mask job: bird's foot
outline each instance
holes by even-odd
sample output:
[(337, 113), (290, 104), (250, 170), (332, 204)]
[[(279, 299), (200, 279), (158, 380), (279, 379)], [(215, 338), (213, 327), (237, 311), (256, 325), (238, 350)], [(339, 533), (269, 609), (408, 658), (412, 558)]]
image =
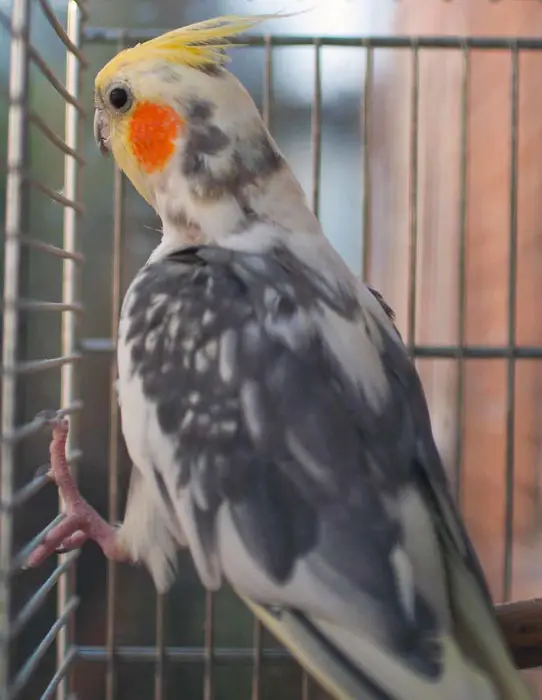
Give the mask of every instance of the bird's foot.
[(62, 413), (43, 412), (39, 417), (44, 423), (52, 427), (53, 435), (50, 447), (51, 464), (47, 475), (57, 486), (65, 505), (65, 518), (49, 532), (27, 559), (26, 568), (37, 567), (53, 553), (64, 553), (81, 547), (83, 543), (89, 539), (94, 540), (100, 546), (107, 558), (119, 561), (131, 561), (126, 553), (118, 546), (115, 528), (106, 522), (83, 498), (70, 472), (66, 452), (66, 444), (69, 428), (68, 422)]

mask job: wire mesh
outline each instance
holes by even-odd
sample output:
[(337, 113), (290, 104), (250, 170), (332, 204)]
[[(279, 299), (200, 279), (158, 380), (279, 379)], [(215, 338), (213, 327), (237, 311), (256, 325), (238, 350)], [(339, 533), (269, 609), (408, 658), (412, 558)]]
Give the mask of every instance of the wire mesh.
[[(105, 43), (117, 50), (160, 33), (159, 29), (142, 32), (83, 26), (88, 14), (83, 0), (69, 0), (65, 23), (57, 16), (48, 0), (36, 2), (66, 53), (63, 79), (29, 40), (32, 0), (14, 0), (11, 18), (1, 21), (11, 36), (8, 137), (6, 159), (6, 196), (3, 293), (2, 424), (0, 539), (0, 697), (11, 700), (22, 697), (65, 700), (78, 689), (73, 670), (81, 663), (99, 664), (105, 668), (105, 700), (123, 700), (119, 685), (124, 665), (151, 664), (154, 668), (151, 696), (158, 700), (169, 698), (168, 682), (174, 666), (196, 666), (202, 674), (202, 685), (194, 695), (209, 700), (217, 696), (217, 678), (224, 668), (250, 668), (249, 684), (252, 700), (267, 698), (264, 671), (269, 668), (290, 669), (294, 663), (283, 649), (273, 645), (257, 620), (252, 623), (251, 644), (227, 645), (220, 642), (216, 595), (205, 593), (201, 610), (203, 635), (200, 645), (168, 644), (169, 597), (156, 596), (153, 644), (124, 644), (118, 622), (121, 601), (119, 569), (114, 562), (107, 562), (106, 617), (103, 645), (78, 643), (74, 617), (78, 604), (75, 577), (76, 553), (61, 556), (48, 575), (36, 575), (21, 604), (14, 605), (16, 579), (28, 553), (60, 519), (59, 515), (20, 549), (16, 548), (15, 516), (42, 492), (47, 480), (42, 473), (21, 483), (16, 476), (17, 464), (44, 449), (43, 440), (30, 451), (20, 451), (27, 441), (37, 441), (43, 424), (30, 416), (42, 408), (22, 384), (23, 376), (52, 372), (54, 389), (38, 396), (54, 396), (73, 418), (69, 447), (71, 461), (75, 466), (82, 456), (78, 438), (78, 419), (83, 406), (79, 374), (82, 357), (88, 362), (98, 355), (107, 357), (110, 392), (108, 399), (108, 518), (113, 523), (121, 517), (119, 484), (123, 460), (118, 407), (114, 385), (116, 374), (114, 354), (120, 304), (127, 272), (123, 268), (125, 248), (126, 190), (119, 170), (114, 170), (110, 281), (109, 336), (82, 336), (79, 320), (83, 305), (79, 279), (83, 260), (77, 227), (84, 209), (78, 174), (85, 161), (80, 148), (79, 122), (89, 108), (81, 100), (80, 73), (87, 65), (87, 46)], [(322, 48), (331, 46), (355, 48), (366, 56), (360, 104), (363, 181), (360, 203), (362, 209), (363, 275), (368, 279), (374, 242), (371, 234), (371, 160), (373, 156), (373, 128), (371, 107), (375, 89), (373, 69), (378, 50), (402, 50), (411, 62), (409, 162), (408, 278), (406, 343), (416, 359), (449, 359), (457, 363), (455, 398), (457, 429), (454, 467), (456, 495), (461, 492), (465, 411), (465, 362), (472, 359), (503, 360), (506, 364), (506, 487), (503, 577), (503, 598), (511, 596), (515, 474), (514, 453), (516, 360), (542, 359), (542, 346), (517, 344), (516, 333), (518, 228), (517, 224), (519, 81), (521, 52), (542, 51), (542, 39), (429, 37), (380, 37), (352, 38), (250, 36), (248, 44), (265, 50), (262, 99), (263, 118), (272, 130), (274, 48), (304, 46), (313, 51), (313, 100), (311, 110), (311, 200), (314, 211), (319, 214), (321, 200), (322, 140)], [(474, 51), (505, 51), (510, 57), (510, 151), (507, 343), (500, 345), (475, 345), (466, 343), (466, 309), (468, 130), (471, 61)], [(453, 50), (461, 55), (460, 112), (460, 186), (457, 344), (416, 343), (418, 251), (420, 57), (424, 50)], [(26, 154), (31, 125), (63, 156), (64, 185), (60, 192), (34, 174)], [(63, 135), (30, 105), (28, 90), (29, 66), (33, 64), (65, 104)], [(25, 319), (30, 314), (60, 314), (58, 354), (36, 358), (28, 356)], [(56, 300), (28, 297), (28, 255), (30, 251), (60, 263), (62, 283)], [(62, 206), (62, 241), (42, 240), (36, 226), (29, 226), (27, 208), (33, 189)], [(39, 614), (53, 590), (57, 596), (55, 618), (23, 659), (16, 641)], [(293, 697), (314, 700), (324, 697), (305, 673), (291, 677), (296, 684)], [(56, 642), (56, 659), (39, 685), (27, 690), (44, 658)]]
[[(25, 442), (36, 438), (44, 424), (40, 419), (26, 419), (28, 408), (22, 405), (25, 376), (47, 373), (57, 401), (73, 421), (68, 455), (74, 467), (81, 454), (77, 447), (76, 415), (82, 407), (77, 388), (78, 364), (81, 358), (77, 344), (77, 320), (82, 308), (77, 287), (77, 276), (82, 259), (78, 252), (77, 224), (82, 208), (78, 201), (78, 173), (82, 160), (78, 155), (78, 119), (84, 112), (78, 100), (79, 66), (84, 60), (79, 48), (81, 15), (79, 3), (69, 0), (65, 24), (60, 21), (47, 0), (40, 1), (43, 16), (66, 50), (63, 79), (30, 41), (31, 18), (34, 9), (30, 0), (13, 0), (11, 18), (3, 18), (2, 25), (11, 37), (5, 176), (6, 188), (2, 325), (3, 352), (2, 367), (2, 397), (0, 551), (0, 696), (6, 700), (24, 697), (32, 678), (56, 644), (57, 650), (57, 668), (35, 698), (67, 697), (66, 675), (75, 657), (73, 634), (73, 615), (79, 602), (74, 590), (74, 554), (60, 556), (54, 569), (14, 613), (17, 600), (17, 581), (28, 554), (62, 516), (58, 516), (18, 551), (14, 547), (17, 517), (40, 493), (47, 482), (42, 470), (18, 489)], [(61, 192), (54, 189), (32, 167), (28, 159), (31, 124), (63, 157), (64, 185)], [(30, 106), (29, 79), (32, 67), (36, 67), (64, 102), (64, 136), (58, 134), (58, 124), (51, 125)], [(40, 239), (40, 233), (30, 226), (29, 208), (34, 190), (63, 207), (62, 240), (56, 245)], [(47, 256), (62, 266), (54, 271), (61, 280), (59, 300), (29, 299), (28, 271), (31, 252)], [(59, 314), (57, 355), (28, 359), (25, 338), (31, 326), (30, 314), (34, 318), (39, 314)], [(22, 659), (18, 652), (19, 640), (35, 622), (41, 608), (54, 589), (57, 595), (57, 616)]]

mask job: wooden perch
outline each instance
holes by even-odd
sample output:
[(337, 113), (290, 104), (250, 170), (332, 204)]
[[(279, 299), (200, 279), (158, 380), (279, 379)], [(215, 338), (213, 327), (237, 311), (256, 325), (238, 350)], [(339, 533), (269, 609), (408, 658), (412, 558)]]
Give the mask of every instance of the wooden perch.
[(507, 640), (516, 664), (518, 668), (523, 669), (542, 667), (542, 599), (534, 599), (530, 600), (514, 602), (495, 606), (497, 618)]

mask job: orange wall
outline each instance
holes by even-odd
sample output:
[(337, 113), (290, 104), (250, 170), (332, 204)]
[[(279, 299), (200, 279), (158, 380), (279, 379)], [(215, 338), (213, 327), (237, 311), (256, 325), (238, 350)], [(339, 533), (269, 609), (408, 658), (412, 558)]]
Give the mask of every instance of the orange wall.
[[(465, 331), (467, 343), (503, 345), (507, 340), (508, 258), (510, 218), (510, 123), (511, 59), (506, 52), (473, 52), (470, 59), (470, 82), (467, 126), (468, 150), (466, 225), (467, 256), (466, 271), (467, 290)], [(420, 51), (418, 157), (418, 293), (416, 333), (417, 343), (456, 343), (458, 338), (458, 274), (460, 215), (460, 160), (462, 56), (458, 51)], [(397, 309), (401, 330), (406, 332), (408, 312), (409, 183), (412, 64), (409, 52), (375, 52), (374, 100), (371, 115), (371, 256), (368, 276)], [(502, 595), (502, 580), (506, 478), (507, 367), (504, 361), (470, 360), (465, 363), (465, 402), (461, 500), (465, 516), (497, 598)], [(542, 52), (520, 55), (519, 105), (518, 270), (517, 339), (520, 344), (542, 344), (542, 327), (538, 299), (542, 299)], [(542, 594), (542, 567), (534, 566), (533, 546), (537, 545), (538, 502), (542, 423), (539, 397), (542, 387), (542, 363), (521, 361), (516, 369), (514, 568), (512, 597)], [(542, 35), (542, 4), (507, 0), (495, 4), (484, 0), (404, 0), (397, 2), (393, 30), (399, 34)], [(451, 361), (423, 360), (419, 364), (431, 407), (436, 436), (447, 463), (453, 468), (456, 453), (457, 407), (456, 403), (457, 365)]]

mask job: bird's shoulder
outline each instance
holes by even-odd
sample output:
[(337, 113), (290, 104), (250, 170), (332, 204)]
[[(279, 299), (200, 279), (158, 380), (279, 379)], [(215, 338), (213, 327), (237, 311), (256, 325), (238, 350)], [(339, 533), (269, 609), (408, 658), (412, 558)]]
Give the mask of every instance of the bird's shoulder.
[(234, 480), (237, 484), (245, 472), (240, 465), (253, 461), (254, 454), (274, 464), (293, 455), (299, 464), (299, 485), (314, 497), (341, 498), (352, 484), (371, 479), (395, 493), (410, 475), (416, 444), (416, 376), (390, 318), (390, 308), (373, 292), (360, 299), (357, 286), (336, 280), (306, 264), (284, 246), (263, 254), (196, 245), (175, 252), (143, 268), (127, 293), (119, 337), (124, 375), (137, 376), (145, 400), (156, 406), (160, 430), (183, 446), (185, 465), (191, 452), (244, 450), (245, 456), (236, 455)]
[(268, 251), (255, 253), (212, 246), (193, 246), (178, 250), (142, 268), (126, 294), (121, 315), (119, 342), (129, 352), (133, 371), (148, 379), (159, 370), (162, 377), (172, 372), (187, 380), (205, 382), (206, 375), (219, 383), (239, 386), (245, 378), (262, 382), (272, 366), (276, 368), (275, 376), (266, 378), (277, 386), (298, 363), (296, 380), (310, 372), (318, 385), (328, 381), (327, 393), (340, 384), (353, 400), (364, 403), (369, 413), (389, 414), (395, 404), (402, 404), (415, 374), (393, 322), (394, 313), (375, 289), (356, 285), (348, 275), (333, 274), (324, 264), (320, 270), (306, 263), (285, 246), (277, 246)]
[[(285, 246), (274, 246), (269, 250), (252, 252), (208, 245), (198, 245), (176, 250), (156, 260), (152, 260), (139, 271), (126, 294), (122, 315), (137, 316), (149, 300), (167, 302), (180, 309), (179, 303), (182, 298), (188, 302), (197, 298), (199, 308), (227, 301), (229, 306), (252, 305), (257, 312), (264, 307), (270, 309), (281, 300), (288, 299), (298, 308), (309, 309), (321, 305), (326, 305), (335, 312), (353, 320), (359, 312), (359, 301), (354, 285), (336, 284), (325, 273), (305, 264)], [(392, 319), (393, 314), (378, 293), (371, 289), (375, 299)], [(228, 299), (224, 299), (224, 293), (228, 293)], [(183, 306), (183, 314), (189, 310)]]

